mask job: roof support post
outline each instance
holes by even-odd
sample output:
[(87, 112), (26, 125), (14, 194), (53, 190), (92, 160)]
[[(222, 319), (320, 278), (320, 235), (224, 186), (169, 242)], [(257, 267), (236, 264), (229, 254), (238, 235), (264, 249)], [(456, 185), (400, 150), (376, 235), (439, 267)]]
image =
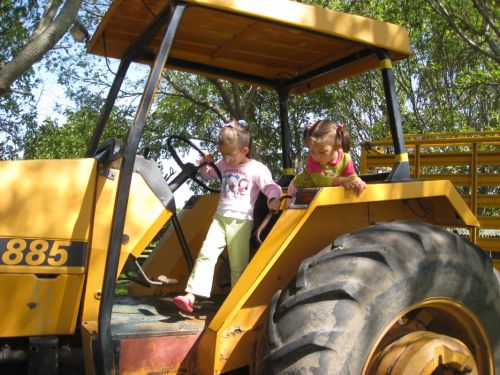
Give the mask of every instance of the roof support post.
[[(97, 149), (107, 121), (110, 115), (120, 89), (131, 62), (138, 58), (142, 54), (143, 48), (157, 33), (160, 28), (165, 24), (167, 18), (170, 17), (170, 6), (167, 6), (160, 12), (141, 35), (132, 43), (129, 46), (125, 52), (105, 102), (102, 108), (100, 116), (85, 155), (87, 157), (92, 157)], [(105, 35), (103, 32), (103, 43), (105, 43)]]
[(277, 89), (279, 100), (279, 109), (280, 127), (282, 150), (282, 176), (278, 182), (282, 186), (287, 186), (294, 174), (294, 170), (292, 165), (291, 158), (290, 131), (288, 112), (288, 105), (289, 89), (280, 85)]
[(153, 101), (154, 94), (158, 85), (170, 51), (180, 20), (185, 9), (185, 5), (178, 5), (170, 11), (170, 20), (153, 65), (151, 69), (141, 101), (132, 126), (129, 130), (127, 140), (124, 146), (124, 151), (114, 208), (113, 219), (103, 282), (101, 302), (99, 312), (98, 326), (99, 330), (99, 343), (97, 373), (106, 375), (116, 373), (116, 367), (110, 325), (119, 259), (131, 182), (136, 153), (140, 141), (147, 117)]
[(395, 163), (386, 181), (402, 181), (410, 179), (410, 175), (409, 160), (404, 141), (404, 133), (402, 127), (401, 117), (395, 85), (392, 63), (387, 52), (383, 51), (377, 51), (377, 55), (379, 59), (382, 76), (390, 129), (393, 142), (395, 157)]
[(107, 97), (101, 111), (100, 116), (84, 157), (93, 157), (101, 138), (107, 121), (110, 115), (118, 94), (132, 60), (129, 55), (128, 58), (121, 60), (120, 64)]

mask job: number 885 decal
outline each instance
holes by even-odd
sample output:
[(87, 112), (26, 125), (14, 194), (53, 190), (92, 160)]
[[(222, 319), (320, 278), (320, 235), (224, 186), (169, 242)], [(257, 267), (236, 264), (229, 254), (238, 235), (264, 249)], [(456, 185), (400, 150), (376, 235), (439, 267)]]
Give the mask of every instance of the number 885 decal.
[(83, 242), (64, 240), (29, 239), (19, 238), (0, 238), (0, 264), (14, 266), (18, 265), (37, 266), (51, 266), (55, 267), (62, 266), (82, 266), (85, 264), (87, 244)]

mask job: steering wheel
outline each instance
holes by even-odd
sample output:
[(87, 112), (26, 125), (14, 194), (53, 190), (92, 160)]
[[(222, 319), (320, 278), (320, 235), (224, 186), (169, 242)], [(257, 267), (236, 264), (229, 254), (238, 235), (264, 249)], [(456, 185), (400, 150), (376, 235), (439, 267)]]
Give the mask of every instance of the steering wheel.
[[(173, 158), (182, 170), (170, 185), (172, 185), (172, 191), (174, 191), (188, 179), (190, 178), (197, 184), (207, 191), (214, 193), (218, 193), (221, 191), (210, 187), (204, 182), (196, 176), (196, 172), (206, 164), (204, 163), (196, 166), (192, 163), (183, 163), (177, 151), (173, 145), (173, 141), (176, 140), (186, 144), (191, 148), (197, 151), (202, 158), (206, 155), (203, 151), (187, 138), (179, 135), (172, 135), (167, 138), (167, 147)], [(220, 179), (222, 179), (221, 173), (217, 166), (213, 163), (209, 163), (215, 170)]]

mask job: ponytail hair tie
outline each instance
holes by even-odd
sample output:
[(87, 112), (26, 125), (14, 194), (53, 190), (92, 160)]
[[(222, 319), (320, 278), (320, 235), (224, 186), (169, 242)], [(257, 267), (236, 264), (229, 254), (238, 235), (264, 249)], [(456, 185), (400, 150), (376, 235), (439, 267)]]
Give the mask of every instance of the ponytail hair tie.
[(244, 120), (236, 120), (238, 121), (233, 121), (226, 123), (224, 123), (223, 127), (227, 127), (234, 128), (235, 124), (237, 124), (241, 126), (247, 126), (247, 122)]
[(344, 128), (344, 124), (340, 123), (337, 125), (338, 130), (339, 129), (343, 129)]
[(311, 123), (307, 125), (306, 128), (307, 133), (310, 134), (314, 126), (315, 125)]

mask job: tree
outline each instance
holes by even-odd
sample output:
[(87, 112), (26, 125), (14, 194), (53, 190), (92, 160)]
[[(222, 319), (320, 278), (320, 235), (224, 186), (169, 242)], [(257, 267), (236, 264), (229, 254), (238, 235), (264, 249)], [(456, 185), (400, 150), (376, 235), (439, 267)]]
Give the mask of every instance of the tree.
[(41, 81), (40, 76), (36, 74), (33, 65), (42, 60), (49, 50), (53, 49), (69, 28), (74, 22), (82, 0), (46, 0), (43, 11), (36, 0), (24, 0), (20, 1), (7, 0), (0, 2), (0, 16), (2, 20), (0, 24), (0, 80), (0, 159), (13, 159), (21, 156), (23, 149), (23, 137), (26, 129), (36, 125), (36, 103), (33, 96), (34, 90)]
[[(88, 95), (77, 100), (78, 105), (76, 110), (69, 109), (65, 111), (66, 122), (63, 127), (58, 125), (54, 120), (48, 119), (38, 126), (28, 129), (25, 139), (24, 152), (25, 158), (32, 159), (42, 158), (47, 159), (70, 158), (79, 158), (84, 155), (93, 129), (99, 117), (99, 110), (102, 104), (102, 98), (95, 95)], [(108, 122), (108, 127), (103, 135), (104, 139), (114, 137), (120, 139), (124, 138), (131, 123), (133, 114), (130, 108), (117, 107), (113, 110)]]
[[(37, 2), (32, 0), (18, 1), (6, 0), (0, 10), (3, 20), (15, 14), (14, 21), (16, 27), (9, 32), (10, 36), (9, 41), (17, 41), (18, 47), (11, 50), (10, 56), (4, 56), (0, 65), (0, 97), (11, 92), (19, 91), (11, 87), (14, 82), (30, 69), (35, 63), (40, 61), (47, 52), (52, 49), (74, 23), (79, 9), (83, 0), (47, 0), (42, 15), (39, 19), (37, 15), (29, 11), (29, 8), (37, 9)], [(30, 14), (32, 18), (30, 22), (36, 21), (36, 25), (27, 40), (22, 45), (19, 39), (15, 37), (16, 30), (22, 30), (25, 37), (27, 33), (26, 21), (22, 17)]]
[(465, 2), (434, 0), (429, 2), (436, 12), (443, 17), (459, 38), (467, 45), (471, 48), (491, 59), (498, 64), (500, 63), (500, 29), (497, 24), (499, 15), (498, 3), (494, 1), (484, 0), (472, 0)]
[[(406, 27), (409, 32), (412, 53), (408, 59), (394, 64), (399, 100), (405, 133), (438, 132), (456, 132), (493, 129), (497, 128), (498, 88), (500, 72), (497, 63), (485, 53), (479, 51), (466, 42), (450, 27), (449, 20), (436, 10), (436, 6), (421, 0), (398, 2), (383, 1), (371, 2), (359, 2), (347, 0), (323, 1), (328, 7), (394, 23)], [(344, 108), (344, 113), (357, 112), (354, 123), (362, 135), (368, 129), (372, 137), (377, 138), (388, 137), (385, 116), (379, 107), (381, 96), (379, 73), (366, 75), (361, 83), (355, 79), (340, 86), (345, 93), (345, 98), (351, 103), (348, 108), (343, 106), (343, 102), (335, 102)], [(470, 29), (489, 31), (491, 36), (497, 31), (492, 27), (486, 27), (489, 22), (472, 4), (484, 3), (483, 12), (495, 20), (494, 6), (489, 1), (473, 0), (463, 9), (463, 2), (455, 0), (441, 0), (447, 7), (449, 15), (453, 19), (468, 20)], [(486, 52), (488, 43), (481, 42), (480, 31), (475, 36), (476, 44), (484, 47)], [(371, 103), (365, 98), (361, 98), (368, 92), (374, 93)], [(361, 107), (353, 106), (354, 102), (361, 103)], [(318, 0), (312, 0), (307, 2), (315, 4)], [(432, 0), (432, 4), (436, 4), (439, 0)], [(464, 14), (471, 15), (466, 19)]]

